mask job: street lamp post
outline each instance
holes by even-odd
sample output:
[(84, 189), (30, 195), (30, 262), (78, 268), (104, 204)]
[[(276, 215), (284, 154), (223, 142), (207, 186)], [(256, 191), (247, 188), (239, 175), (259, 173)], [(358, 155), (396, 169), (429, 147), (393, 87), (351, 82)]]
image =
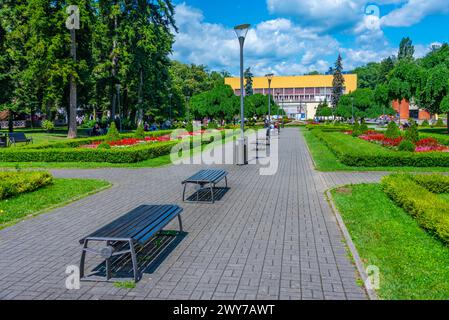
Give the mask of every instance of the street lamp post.
[(268, 111), (269, 123), (271, 127), (271, 84), (274, 74), (270, 73), (272, 74), (267, 74), (266, 76), (268, 80), (268, 86), (269, 84), (268, 93)]
[(244, 129), (245, 120), (244, 115), (244, 57), (243, 52), (245, 39), (249, 29), (251, 25), (247, 24), (243, 24), (235, 27), (234, 30), (239, 41), (240, 47), (240, 92), (241, 104), (240, 108), (241, 118), (241, 137), (237, 140), (236, 153), (236, 159), (235, 163), (238, 165), (244, 165), (248, 164), (248, 152), (247, 143), (245, 138)]
[(282, 127), (285, 128), (285, 117), (286, 115), (284, 101), (284, 97), (283, 95), (281, 99), (282, 101), (282, 106), (283, 114), (282, 123)]
[(122, 117), (121, 113), (120, 98), (120, 92), (121, 86), (120, 84), (116, 84), (117, 96), (117, 100), (119, 115), (119, 131), (121, 134), (122, 130)]
[(279, 106), (279, 91), (276, 96), (277, 98), (276, 97), (277, 107), (277, 120), (278, 128), (278, 132), (280, 135), (281, 123), (279, 117), (280, 113)]
[(169, 119), (171, 125), (172, 119), (172, 95), (170, 92), (169, 97)]
[(354, 97), (351, 97), (352, 109), (352, 122), (353, 126), (355, 124), (354, 109)]

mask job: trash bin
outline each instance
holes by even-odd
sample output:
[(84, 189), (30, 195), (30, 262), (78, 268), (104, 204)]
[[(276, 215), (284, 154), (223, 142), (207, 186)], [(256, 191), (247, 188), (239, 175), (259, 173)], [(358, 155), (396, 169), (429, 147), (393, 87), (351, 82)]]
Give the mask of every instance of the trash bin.
[(237, 165), (247, 165), (248, 163), (248, 140), (246, 137), (243, 139), (241, 138), (237, 139), (235, 147), (234, 156), (234, 163)]

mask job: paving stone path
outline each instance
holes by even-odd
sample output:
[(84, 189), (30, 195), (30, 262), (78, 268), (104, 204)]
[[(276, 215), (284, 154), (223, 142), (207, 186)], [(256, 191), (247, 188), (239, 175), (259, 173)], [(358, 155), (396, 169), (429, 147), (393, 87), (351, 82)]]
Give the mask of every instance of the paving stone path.
[[(381, 173), (322, 173), (315, 171), (304, 140), (296, 128), (283, 130), (280, 137), (279, 168), (275, 176), (260, 176), (258, 166), (219, 166), (229, 171), (230, 190), (221, 201), (214, 204), (182, 204), (180, 200), (182, 188), (180, 182), (202, 166), (185, 165), (148, 169), (53, 170), (55, 177), (90, 178), (109, 180), (115, 185), (111, 189), (0, 231), (0, 299), (305, 299), (367, 299), (366, 292), (356, 284), (356, 269), (350, 261), (337, 222), (323, 193), (329, 188), (350, 183), (377, 182), (385, 174)], [(120, 289), (109, 283), (83, 283), (80, 290), (65, 290), (66, 266), (79, 264), (80, 252), (79, 239), (139, 205), (173, 203), (184, 207), (183, 219), (186, 236), (152, 273), (146, 273), (134, 290)], [(177, 230), (177, 223), (173, 222), (167, 229)]]

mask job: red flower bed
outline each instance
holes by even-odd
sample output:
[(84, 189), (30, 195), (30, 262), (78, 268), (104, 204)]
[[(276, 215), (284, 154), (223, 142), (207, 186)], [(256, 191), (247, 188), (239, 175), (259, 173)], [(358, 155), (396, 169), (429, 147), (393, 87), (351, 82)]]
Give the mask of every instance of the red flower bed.
[(417, 144), (418, 147), (423, 147), (438, 146), (440, 145), (437, 139), (433, 138), (428, 138), (420, 140)]

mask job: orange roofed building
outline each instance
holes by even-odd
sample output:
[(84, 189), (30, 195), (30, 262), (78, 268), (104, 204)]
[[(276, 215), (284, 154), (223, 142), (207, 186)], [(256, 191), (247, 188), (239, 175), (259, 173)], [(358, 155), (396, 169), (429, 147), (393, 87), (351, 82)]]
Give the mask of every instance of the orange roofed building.
[(409, 100), (403, 99), (400, 104), (398, 100), (393, 101), (392, 106), (394, 110), (396, 110), (397, 114), (400, 114), (400, 119), (401, 121), (405, 121), (411, 118), (417, 120), (422, 121), (427, 120), (431, 120), (432, 117), (430, 113), (425, 110), (420, 109), (416, 106), (410, 105)]

